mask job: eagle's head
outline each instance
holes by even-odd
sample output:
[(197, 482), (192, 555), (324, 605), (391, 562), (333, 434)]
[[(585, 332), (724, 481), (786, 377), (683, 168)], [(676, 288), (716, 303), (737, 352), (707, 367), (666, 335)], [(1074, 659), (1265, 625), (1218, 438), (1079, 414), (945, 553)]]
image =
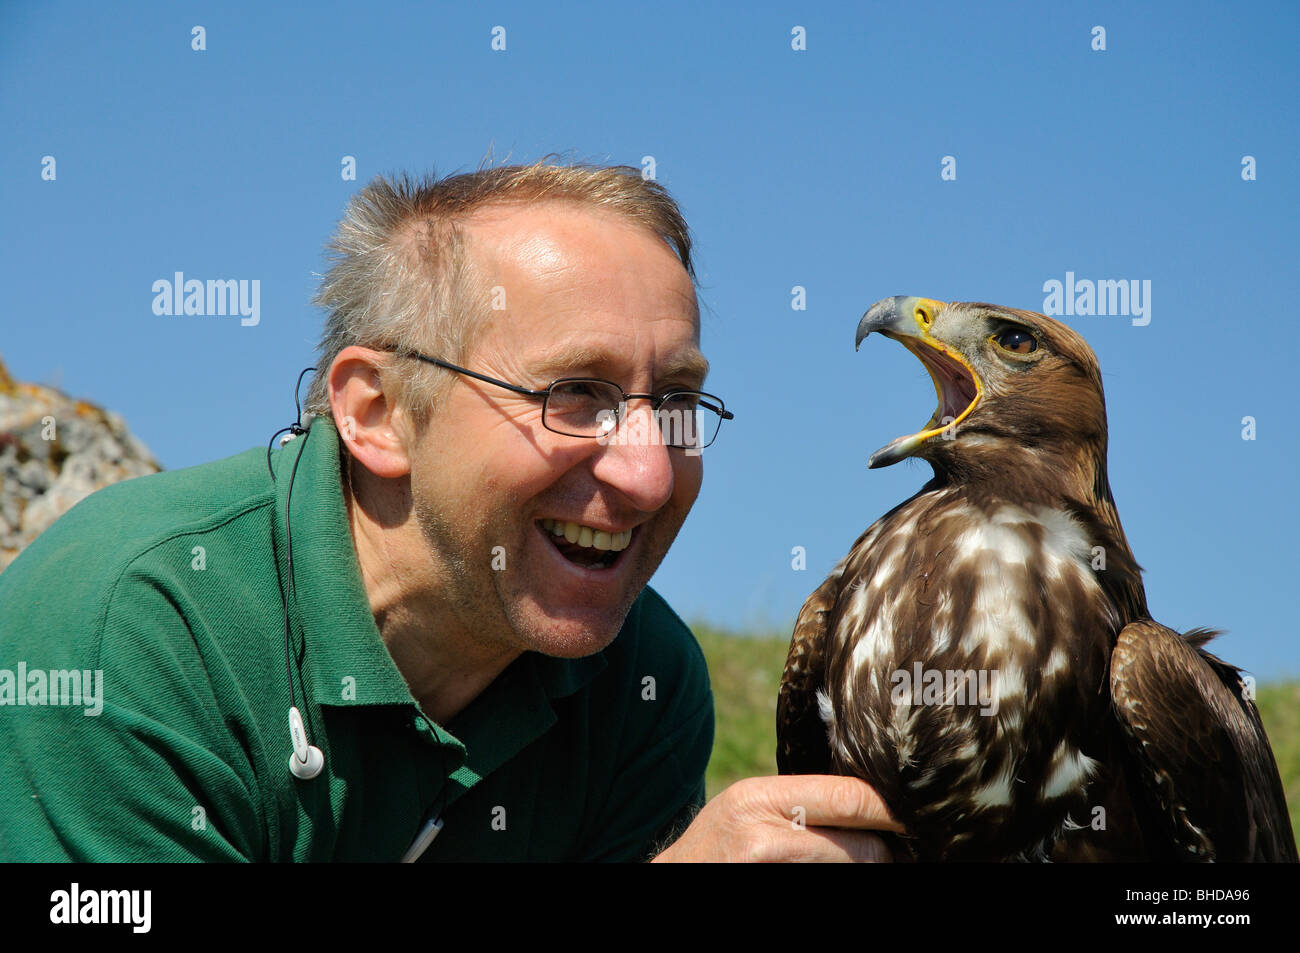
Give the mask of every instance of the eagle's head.
[(1099, 463), (1104, 480), (1106, 429), (1104, 398), (1098, 362), (1085, 340), (1067, 326), (1042, 314), (983, 303), (947, 303), (920, 297), (898, 296), (875, 302), (857, 325), (856, 345), (874, 331), (899, 341), (920, 359), (932, 377), (938, 396), (938, 407), (921, 431), (897, 438), (870, 456), (869, 468), (888, 466), (908, 457), (920, 457), (948, 476), (993, 476), (1030, 465), (1069, 468), (1081, 476)]

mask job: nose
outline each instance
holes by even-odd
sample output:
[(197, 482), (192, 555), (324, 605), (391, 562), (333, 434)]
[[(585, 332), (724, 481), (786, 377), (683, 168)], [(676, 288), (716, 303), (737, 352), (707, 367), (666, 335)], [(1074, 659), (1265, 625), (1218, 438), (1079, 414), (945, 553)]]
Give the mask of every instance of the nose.
[(653, 512), (664, 506), (673, 495), (675, 476), (672, 454), (682, 453), (666, 447), (657, 420), (647, 401), (637, 401), (638, 406), (627, 408), (617, 428), (601, 440), (593, 468), (594, 475), (604, 483), (619, 491), (633, 507), (644, 512)]

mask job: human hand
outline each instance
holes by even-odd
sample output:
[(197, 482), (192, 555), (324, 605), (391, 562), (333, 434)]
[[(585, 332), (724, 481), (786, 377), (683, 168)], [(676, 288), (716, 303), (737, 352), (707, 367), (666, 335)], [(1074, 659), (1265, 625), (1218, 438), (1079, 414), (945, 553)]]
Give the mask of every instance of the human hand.
[(858, 778), (825, 775), (794, 775), (745, 779), (732, 785), (708, 802), (681, 836), (652, 862), (889, 862), (893, 856), (876, 830), (902, 832), (904, 828), (891, 818), (883, 802), (870, 786)]

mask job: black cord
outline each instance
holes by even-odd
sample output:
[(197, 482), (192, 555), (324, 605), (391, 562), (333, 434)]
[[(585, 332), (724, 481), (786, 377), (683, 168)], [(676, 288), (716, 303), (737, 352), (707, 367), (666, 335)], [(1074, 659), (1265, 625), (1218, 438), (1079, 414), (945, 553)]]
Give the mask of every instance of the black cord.
[(277, 437), (286, 432), (292, 433), (296, 437), (304, 434), (308, 431), (301, 424), (302, 411), (299, 396), (302, 381), (306, 374), (316, 370), (316, 367), (308, 367), (301, 371), (295, 386), (295, 397), (296, 419), (294, 423), (275, 432), (268, 443), (266, 457), (268, 472), (273, 482), (277, 482), (271, 463), (271, 452)]
[[(266, 457), (268, 470), (273, 483), (277, 482), (271, 462), (271, 451), (277, 437), (287, 432), (295, 437), (302, 436), (303, 440), (293, 464), (286, 496), (285, 526), (286, 530), (287, 562), (290, 592), (296, 605), (296, 585), (293, 567), (292, 542), (290, 523), (290, 510), (292, 489), (297, 469), (304, 451), (305, 443), (309, 436), (309, 430), (301, 425), (302, 414), (299, 393), (302, 381), (307, 373), (315, 371), (316, 367), (307, 367), (301, 372), (295, 386), (295, 405), (297, 417), (294, 423), (277, 431), (268, 442)], [(296, 707), (296, 695), (292, 673), (291, 648), (291, 631), (288, 607), (288, 598), (281, 586), (284, 620), (284, 642), (286, 673), (288, 680), (292, 707)]]
[[(285, 526), (286, 534), (286, 557), (289, 581), (289, 593), (296, 605), (296, 580), (294, 575), (290, 518), (292, 488), (310, 430), (301, 425), (302, 414), (299, 393), (302, 381), (306, 374), (317, 369), (309, 366), (300, 373), (295, 389), (295, 402), (298, 418), (294, 423), (277, 431), (272, 437), (267, 448), (267, 468), (273, 483), (277, 482), (271, 459), (271, 452), (277, 437), (286, 432), (302, 438), (302, 444), (291, 468), (290, 479), (286, 494)], [(292, 672), (291, 630), (288, 606), (289, 597), (281, 585), (282, 602), (284, 617), (284, 639), (286, 674), (289, 685), (291, 707), (296, 708), (296, 694)], [(445, 809), (451, 793), (449, 789), (452, 779), (445, 773), (446, 757), (441, 745), (438, 751), (443, 782), (436, 809), (425, 815), (440, 820)]]
[[(296, 605), (296, 585), (293, 564), (292, 541), (289, 517), (292, 489), (297, 468), (304, 450), (300, 449), (291, 470), (290, 482), (286, 494), (286, 516), (285, 523), (286, 529), (287, 559), (290, 595)], [(291, 663), (291, 652), (290, 643), (291, 639), (289, 615), (286, 601), (284, 608), (285, 654), (287, 670)], [(289, 677), (289, 684), (292, 707), (296, 707), (296, 696), (292, 677)], [(304, 449), (310, 431), (301, 431), (303, 435), (302, 441)]]

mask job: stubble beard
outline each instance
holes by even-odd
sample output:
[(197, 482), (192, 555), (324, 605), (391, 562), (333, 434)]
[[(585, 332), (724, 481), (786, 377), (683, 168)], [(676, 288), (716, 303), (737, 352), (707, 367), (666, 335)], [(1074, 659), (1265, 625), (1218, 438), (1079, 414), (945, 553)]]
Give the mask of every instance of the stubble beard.
[[(602, 614), (599, 634), (588, 624), (576, 631), (562, 631), (576, 623), (572, 620), (545, 618), (539, 608), (529, 612), (524, 600), (538, 596), (545, 580), (535, 574), (526, 582), (516, 569), (523, 560), (523, 548), (509, 544), (519, 527), (506, 522), (504, 526), (474, 525), (466, 535), (466, 521), (453, 519), (421, 496), (413, 485), (413, 511), (438, 571), (448, 575), (444, 592), (455, 615), (470, 627), (467, 635), (480, 642), (491, 644), (516, 653), (528, 650), (565, 658), (582, 657), (603, 650), (617, 637), (632, 606), (664, 556), (654, 557), (645, 547), (637, 556), (637, 565), (632, 568), (632, 584), (620, 605)], [(493, 545), (505, 548), (506, 570), (492, 570)]]
[(501, 603), (483, 568), (490, 565), (488, 554), (475, 554), (473, 538), (478, 535), (477, 527), (472, 528), (474, 536), (466, 537), (464, 520), (453, 520), (423, 499), (413, 486), (413, 509), (417, 524), (429, 548), (435, 570), (444, 577), (442, 593), (448, 607), (457, 619), (465, 623), (474, 640), (509, 648), (516, 652), (522, 648), (508, 618), (500, 609)]

